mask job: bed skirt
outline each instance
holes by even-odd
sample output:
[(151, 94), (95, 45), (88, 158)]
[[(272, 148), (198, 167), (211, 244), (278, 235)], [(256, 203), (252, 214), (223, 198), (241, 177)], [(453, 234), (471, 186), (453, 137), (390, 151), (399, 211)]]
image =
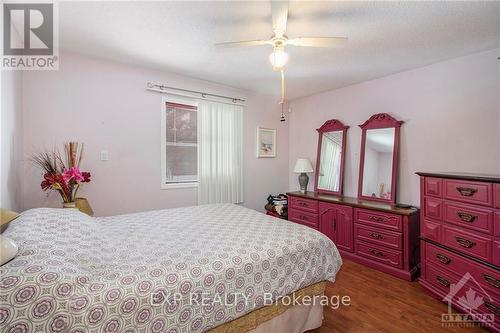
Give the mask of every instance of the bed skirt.
[[(207, 331), (209, 333), (239, 333), (243, 332), (254, 333), (279, 332), (300, 333), (317, 328), (322, 325), (323, 313), (323, 308), (319, 302), (314, 302), (310, 305), (305, 305), (283, 304), (283, 300), (278, 300), (275, 304), (257, 309), (243, 316)], [(291, 294), (296, 300), (300, 300), (303, 296), (318, 297), (324, 294), (326, 283), (327, 282), (323, 281), (301, 289)]]

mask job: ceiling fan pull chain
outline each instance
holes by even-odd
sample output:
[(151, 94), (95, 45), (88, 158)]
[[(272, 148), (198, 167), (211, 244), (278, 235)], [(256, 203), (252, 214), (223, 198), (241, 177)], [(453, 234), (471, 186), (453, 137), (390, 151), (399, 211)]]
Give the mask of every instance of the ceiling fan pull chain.
[(282, 69), (280, 70), (281, 78), (281, 99), (279, 104), (281, 104), (281, 110), (280, 121), (285, 123), (286, 119), (284, 111), (285, 95), (285, 84), (284, 73), (284, 69)]
[(285, 97), (285, 84), (284, 69), (282, 69), (280, 70), (281, 76), (281, 102), (279, 103), (284, 103)]

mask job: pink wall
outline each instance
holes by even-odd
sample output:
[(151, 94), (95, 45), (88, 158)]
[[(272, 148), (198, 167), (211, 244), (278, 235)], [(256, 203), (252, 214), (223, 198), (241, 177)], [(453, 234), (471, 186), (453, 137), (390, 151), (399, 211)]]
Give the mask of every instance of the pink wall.
[(1, 158), (0, 171), (1, 176), (0, 181), (1, 188), (0, 197), (0, 207), (16, 211), (21, 210), (23, 205), (22, 190), (22, 152), (23, 146), (22, 97), (21, 93), (22, 87), (22, 73), (19, 71), (6, 71), (0, 70), (1, 84), (1, 107), (0, 154)]
[[(22, 100), (22, 72), (18, 71), (8, 71), (0, 70), (0, 108), (1, 106), (0, 119), (0, 184), (1, 188), (0, 195), (0, 207), (16, 211), (21, 211), (23, 206), (23, 177), (22, 170), (23, 148), (23, 123)], [(19, 39), (19, 35), (13, 34), (14, 38)]]
[(455, 171), (500, 174), (500, 78), (498, 57), (500, 49), (494, 50), (443, 62), (370, 81), (292, 101), (291, 106), (289, 138), (289, 187), (294, 190), (298, 188), (297, 175), (290, 171), (298, 157), (307, 157), (314, 162), (316, 158), (317, 134), (316, 129), (329, 119), (337, 118), (350, 127), (347, 133), (346, 169), (344, 179), (344, 195), (357, 196), (361, 129), (357, 126), (376, 113), (387, 112), (404, 122), (401, 132), (398, 202), (419, 204), (419, 181), (415, 171)]
[[(195, 188), (160, 190), (160, 121), (161, 95), (145, 90), (147, 81), (161, 82), (171, 86), (247, 98), (247, 105), (244, 112), (244, 206), (262, 211), (267, 194), (286, 190), (288, 183), (286, 173), (279, 170), (288, 170), (288, 125), (279, 122), (279, 112), (276, 106), (277, 98), (260, 95), (178, 75), (116, 63), (69, 53), (62, 53), (59, 71), (24, 72), (23, 98), (24, 102), (24, 148), (25, 156), (44, 147), (49, 148), (71, 139), (85, 142), (85, 154), (83, 168), (92, 172), (93, 182), (83, 188), (80, 194), (89, 198), (96, 215), (107, 215), (154, 209), (193, 205), (197, 204), (197, 194)], [(40, 178), (39, 171), (25, 162), (25, 182), (24, 193), (26, 209), (38, 206), (60, 206), (58, 197), (54, 194), (47, 198), (39, 188)], [(278, 157), (273, 159), (256, 159), (255, 154), (256, 126), (278, 128)], [(109, 161), (103, 162), (99, 160), (101, 150), (109, 150)]]

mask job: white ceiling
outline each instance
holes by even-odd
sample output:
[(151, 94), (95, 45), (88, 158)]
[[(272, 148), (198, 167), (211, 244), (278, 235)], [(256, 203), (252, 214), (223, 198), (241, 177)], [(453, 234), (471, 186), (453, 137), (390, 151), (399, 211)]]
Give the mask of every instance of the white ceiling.
[[(350, 39), (346, 47), (339, 49), (300, 48), (291, 46), (287, 48), (290, 58), (287, 70), (287, 100), (356, 83), (444, 60), (481, 51), (500, 47), (500, 2), (291, 2), (287, 35), (291, 38), (299, 36), (346, 36)], [(268, 59), (271, 49), (270, 45), (232, 49), (216, 49), (213, 44), (219, 42), (269, 38), (272, 34), (270, 7), (269, 2), (61, 2), (59, 14), (60, 22), (59, 32), (61, 49), (164, 70), (245, 89), (274, 94), (279, 94), (279, 74), (272, 71)]]

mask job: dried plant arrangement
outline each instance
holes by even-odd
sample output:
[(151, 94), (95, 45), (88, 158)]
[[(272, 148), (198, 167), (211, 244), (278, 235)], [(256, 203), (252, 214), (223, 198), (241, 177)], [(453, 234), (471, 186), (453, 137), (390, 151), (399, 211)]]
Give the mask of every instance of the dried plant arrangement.
[(64, 205), (69, 207), (74, 205), (78, 190), (81, 184), (90, 182), (91, 175), (90, 172), (81, 172), (79, 168), (83, 155), (83, 144), (76, 142), (68, 142), (64, 144), (64, 160), (58, 150), (46, 151), (34, 154), (31, 158), (32, 162), (44, 171), (42, 184), (41, 185), (42, 190), (46, 191), (55, 190), (60, 194)]

